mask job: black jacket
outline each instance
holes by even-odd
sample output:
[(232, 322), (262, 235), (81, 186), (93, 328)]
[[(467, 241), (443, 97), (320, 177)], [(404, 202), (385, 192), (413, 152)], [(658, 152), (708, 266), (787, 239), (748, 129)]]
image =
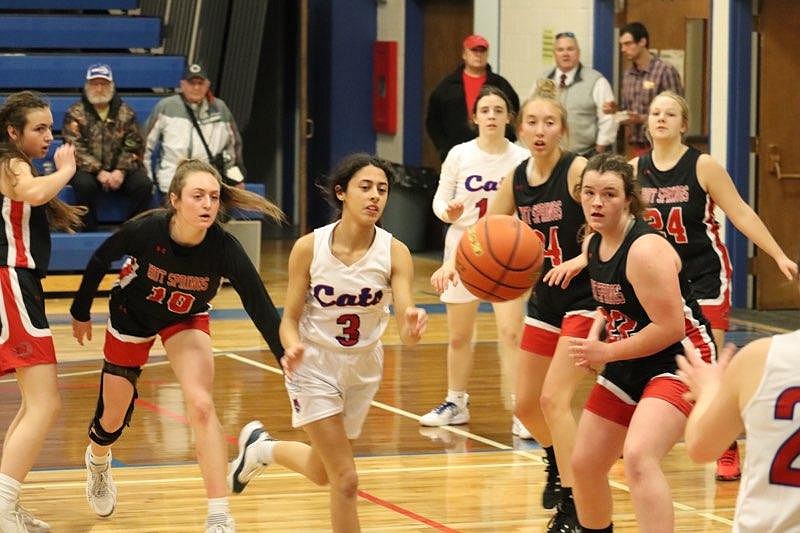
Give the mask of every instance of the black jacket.
[[(439, 83), (430, 96), (426, 119), (426, 129), (443, 161), (451, 148), (456, 145), (470, 140), (476, 137), (476, 132), (472, 128), (466, 109), (462, 76), (464, 66), (462, 63), (457, 70), (448, 75)], [(514, 115), (519, 112), (519, 97), (507, 80), (501, 76), (492, 72), (491, 67), (487, 65), (487, 78), (485, 84), (494, 86), (502, 90), (510, 100)], [(506, 137), (512, 141), (516, 140), (513, 125), (508, 125), (506, 129)]]

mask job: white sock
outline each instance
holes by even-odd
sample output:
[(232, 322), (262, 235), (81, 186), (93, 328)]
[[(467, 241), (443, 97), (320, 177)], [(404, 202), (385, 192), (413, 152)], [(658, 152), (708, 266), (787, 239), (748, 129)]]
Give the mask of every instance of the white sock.
[(446, 401), (449, 401), (455, 404), (459, 407), (462, 408), (466, 406), (468, 396), (466, 391), (458, 391), (448, 390)]
[(105, 466), (110, 463), (111, 458), (111, 454), (109, 450), (104, 456), (96, 456), (90, 447), (89, 459), (92, 465), (100, 467)]
[(270, 464), (274, 462), (274, 448), (278, 441), (272, 440), (266, 440), (259, 443), (257, 450), (257, 455), (258, 461), (264, 464)]
[(18, 502), (21, 489), (21, 483), (15, 479), (5, 474), (0, 473), (0, 512), (5, 512), (14, 508)]
[(216, 515), (220, 515), (226, 517), (230, 514), (228, 497), (222, 497), (218, 498), (208, 498), (208, 516), (211, 517)]

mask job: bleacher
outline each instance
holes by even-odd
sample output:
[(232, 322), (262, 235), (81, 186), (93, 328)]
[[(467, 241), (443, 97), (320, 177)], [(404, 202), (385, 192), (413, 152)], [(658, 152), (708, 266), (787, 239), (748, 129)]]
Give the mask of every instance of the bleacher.
[[(98, 62), (108, 64), (113, 72), (117, 92), (135, 111), (140, 123), (144, 123), (157, 102), (164, 97), (165, 91), (177, 87), (186, 62), (183, 56), (161, 55), (150, 51), (161, 46), (162, 32), (159, 18), (137, 16), (138, 0), (0, 0), (0, 104), (10, 92), (26, 89), (37, 90), (47, 95), (53, 115), (55, 133), (60, 132), (66, 109), (80, 98), (87, 67)], [(50, 272), (78, 271), (83, 269), (91, 254), (102, 241), (109, 236), (110, 232), (87, 232), (76, 234), (53, 233)], [(115, 224), (123, 221), (128, 211), (128, 200), (121, 194), (111, 194), (101, 197), (98, 207), (98, 219), (101, 224)], [(52, 171), (52, 154), (62, 141), (55, 139), (46, 158), (34, 162), (40, 172)], [(256, 233), (251, 225), (244, 234), (236, 236), (260, 248), (260, 222)], [(68, 185), (58, 196), (67, 203), (75, 203), (74, 191)], [(247, 184), (249, 190), (265, 196), (264, 184)], [(153, 206), (161, 205), (162, 199), (155, 187)], [(252, 260), (257, 261), (258, 252), (248, 248)], [(237, 213), (238, 218), (248, 218), (246, 213)]]

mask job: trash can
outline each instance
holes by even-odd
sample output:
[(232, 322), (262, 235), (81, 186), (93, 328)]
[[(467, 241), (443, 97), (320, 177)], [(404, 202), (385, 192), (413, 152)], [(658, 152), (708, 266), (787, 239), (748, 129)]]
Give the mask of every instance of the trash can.
[(413, 252), (423, 251), (426, 245), (428, 214), (432, 209), (431, 204), (438, 182), (438, 172), (432, 168), (410, 166), (393, 163), (392, 189), (382, 219), (382, 227), (403, 243)]

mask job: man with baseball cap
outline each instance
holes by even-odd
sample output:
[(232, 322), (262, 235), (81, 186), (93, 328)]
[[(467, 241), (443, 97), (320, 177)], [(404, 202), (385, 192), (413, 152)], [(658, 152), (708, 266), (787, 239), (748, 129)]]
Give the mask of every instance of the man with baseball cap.
[(87, 69), (82, 98), (67, 110), (62, 131), (65, 141), (72, 143), (76, 149), (77, 171), (71, 181), (78, 204), (86, 206), (89, 210), (83, 219), (85, 231), (95, 231), (98, 226), (96, 203), (99, 195), (118, 190), (130, 199), (130, 217), (148, 208), (152, 198), (152, 184), (142, 164), (143, 141), (134, 110), (116, 94), (112, 70), (107, 64), (93, 64)]
[[(216, 167), (227, 184), (243, 187), (244, 182), (241, 137), (233, 116), (223, 100), (214, 96), (211, 91), (211, 82), (206, 68), (199, 62), (187, 65), (180, 82), (180, 93), (162, 99), (154, 108), (147, 122), (144, 159), (150, 176), (154, 178), (160, 190), (166, 194), (177, 166), (183, 159), (199, 159), (209, 162)], [(157, 161), (152, 162), (152, 155), (158, 151), (160, 155)]]
[[(462, 62), (456, 70), (448, 75), (437, 85), (429, 99), (426, 121), (426, 129), (434, 144), (442, 162), (453, 146), (470, 140), (476, 137), (476, 132), (470, 127), (473, 107), (482, 86), (488, 84), (501, 89), (509, 99), (512, 105), (510, 111), (516, 114), (519, 109), (519, 97), (506, 79), (492, 71), (487, 62), (489, 43), (483, 36), (474, 34), (466, 37), (463, 42)], [(507, 125), (506, 136), (512, 141), (516, 139), (513, 126)]]

